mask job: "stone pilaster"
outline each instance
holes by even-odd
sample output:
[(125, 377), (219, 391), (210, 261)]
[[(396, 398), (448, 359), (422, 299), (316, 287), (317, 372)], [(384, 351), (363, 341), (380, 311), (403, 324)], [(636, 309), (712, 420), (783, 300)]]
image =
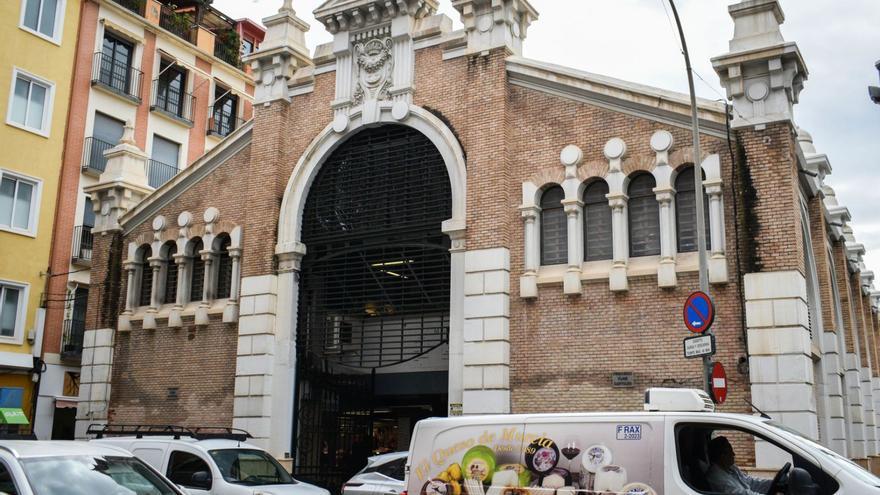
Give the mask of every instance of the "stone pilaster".
[[(811, 339), (809, 330), (806, 283), (799, 271), (783, 272), (753, 273), (745, 275), (746, 314), (748, 333), (748, 347), (750, 358), (750, 376), (752, 397), (756, 406), (777, 420), (813, 439), (818, 439), (818, 421), (813, 386), (814, 382)], [(772, 457), (771, 450), (758, 445), (756, 449), (758, 467), (772, 467), (781, 466), (780, 460)]]
[(266, 29), (265, 38), (257, 51), (243, 58), (243, 62), (250, 64), (256, 81), (254, 104), (266, 104), (279, 100), (288, 100), (288, 84), (298, 69), (313, 65), (305, 41), (305, 34), (309, 29), (309, 25), (297, 17), (289, 1), (285, 1), (277, 14), (262, 19)]
[(464, 26), (467, 39), (467, 53), (478, 53), (496, 48), (504, 48), (517, 55), (522, 55), (522, 45), (527, 35), (527, 31), (531, 23), (538, 18), (538, 13), (531, 5), (528, 0), (453, 0), (453, 6), (461, 15), (461, 21)]
[(465, 252), (464, 337), (464, 377), (463, 410), (465, 414), (510, 413), (510, 334), (509, 330), (510, 304), (509, 300), (510, 254), (507, 248), (496, 248)]
[(843, 382), (844, 369), (842, 352), (839, 346), (838, 334), (834, 332), (823, 332), (825, 354), (823, 358), (825, 362), (827, 371), (824, 380), (824, 390), (828, 412), (829, 422), (826, 434), (829, 448), (844, 456), (848, 456), (847, 441), (847, 416), (845, 394)]

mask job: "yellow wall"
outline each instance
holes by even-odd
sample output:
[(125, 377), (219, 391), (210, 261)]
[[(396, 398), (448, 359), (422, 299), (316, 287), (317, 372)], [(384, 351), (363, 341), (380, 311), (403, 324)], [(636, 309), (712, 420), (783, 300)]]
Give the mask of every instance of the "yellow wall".
[[(0, 344), (0, 352), (32, 353), (26, 338), (27, 332), (34, 328), (37, 311), (46, 281), (44, 274), (49, 266), (50, 249), (56, 203), (76, 44), (81, 0), (65, 0), (63, 30), (59, 45), (19, 28), (23, 4), (22, 0), (2, 0), (0, 4), (0, 66), (0, 168), (42, 179), (42, 186), (35, 238), (0, 230), (0, 279), (30, 284), (22, 345)], [(49, 137), (32, 133), (6, 124), (14, 66), (54, 83), (54, 90)], [(0, 386), (15, 383), (24, 383), (17, 377), (0, 375)], [(25, 392), (26, 398), (30, 395), (30, 384)]]

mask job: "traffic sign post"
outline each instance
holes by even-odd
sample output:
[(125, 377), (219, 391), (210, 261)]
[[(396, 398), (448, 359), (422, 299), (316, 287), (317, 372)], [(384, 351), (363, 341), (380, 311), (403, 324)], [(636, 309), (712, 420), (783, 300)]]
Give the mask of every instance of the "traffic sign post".
[(714, 355), (716, 351), (716, 347), (714, 335), (710, 334), (704, 334), (684, 339), (684, 357), (689, 359), (692, 358), (697, 358)]
[(716, 362), (712, 366), (710, 388), (713, 400), (718, 405), (722, 405), (726, 400), (728, 392), (728, 385), (726, 371), (721, 363)]

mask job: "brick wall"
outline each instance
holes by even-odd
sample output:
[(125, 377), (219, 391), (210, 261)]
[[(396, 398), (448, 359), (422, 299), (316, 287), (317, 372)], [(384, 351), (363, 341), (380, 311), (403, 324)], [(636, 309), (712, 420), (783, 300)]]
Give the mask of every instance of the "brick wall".
[[(208, 326), (194, 327), (192, 317), (184, 318), (184, 327), (176, 329), (160, 328), (154, 331), (143, 331), (136, 322), (130, 332), (116, 333), (109, 422), (121, 424), (172, 424), (186, 426), (232, 426), (232, 410), (236, 347), (238, 332), (235, 324), (222, 324), (217, 315)], [(176, 389), (177, 398), (169, 398), (169, 389)]]
[(797, 170), (794, 133), (790, 123), (768, 124), (765, 130), (742, 129), (736, 134), (744, 152), (752, 185), (756, 193), (756, 201), (749, 213), (756, 223), (753, 242), (755, 251), (753, 261), (757, 271), (776, 271), (797, 270), (804, 274), (804, 264)]

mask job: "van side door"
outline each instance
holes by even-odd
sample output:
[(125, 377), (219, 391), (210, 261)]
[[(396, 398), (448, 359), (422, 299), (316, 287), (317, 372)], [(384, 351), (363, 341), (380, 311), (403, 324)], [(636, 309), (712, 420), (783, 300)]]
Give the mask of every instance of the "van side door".
[(213, 487), (216, 483), (215, 474), (211, 466), (212, 464), (202, 453), (197, 450), (184, 445), (178, 445), (172, 444), (169, 448), (167, 459), (167, 465), (164, 475), (175, 484), (184, 487), (191, 495), (211, 495)]
[(124, 447), (134, 455), (149, 465), (160, 473), (165, 472), (165, 468), (164, 461), (166, 457), (166, 452), (169, 446), (167, 442), (143, 440), (138, 440)]

